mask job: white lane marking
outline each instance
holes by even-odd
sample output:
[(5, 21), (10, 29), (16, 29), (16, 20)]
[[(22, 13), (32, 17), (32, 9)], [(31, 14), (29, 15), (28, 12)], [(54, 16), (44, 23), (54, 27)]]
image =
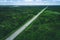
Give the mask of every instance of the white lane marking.
[(24, 32), (24, 29), (30, 25), (37, 17), (47, 9), (47, 7), (46, 7), (43, 9), (35, 16), (29, 21), (20, 28), (15, 32), (7, 38), (4, 40), (12, 40), (16, 38), (23, 30)]

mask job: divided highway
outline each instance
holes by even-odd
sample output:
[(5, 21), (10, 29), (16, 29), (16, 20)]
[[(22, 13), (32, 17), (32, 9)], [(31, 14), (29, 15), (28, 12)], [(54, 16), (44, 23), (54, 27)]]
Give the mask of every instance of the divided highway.
[(46, 7), (43, 9), (36, 15), (29, 21), (22, 26), (12, 34), (7, 38), (4, 40), (14, 40), (19, 34), (25, 30), (25, 28), (26, 28), (36, 19), (38, 19), (36, 18), (48, 8)]

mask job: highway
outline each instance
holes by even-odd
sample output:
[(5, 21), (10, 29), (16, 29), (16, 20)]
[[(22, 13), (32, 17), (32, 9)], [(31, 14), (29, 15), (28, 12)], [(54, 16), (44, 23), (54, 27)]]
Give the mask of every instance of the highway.
[(37, 16), (38, 18), (40, 14), (44, 12), (47, 8), (48, 6), (44, 8), (38, 13), (36, 14), (38, 15), (36, 15), (31, 19), (22, 26), (12, 34), (7, 38), (4, 40), (13, 40), (22, 32), (32, 23), (36, 18), (37, 20)]

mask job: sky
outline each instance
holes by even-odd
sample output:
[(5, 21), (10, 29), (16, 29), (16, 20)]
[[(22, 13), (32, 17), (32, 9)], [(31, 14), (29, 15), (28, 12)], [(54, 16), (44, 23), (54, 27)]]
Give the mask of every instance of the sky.
[(60, 0), (0, 0), (0, 5), (60, 5)]

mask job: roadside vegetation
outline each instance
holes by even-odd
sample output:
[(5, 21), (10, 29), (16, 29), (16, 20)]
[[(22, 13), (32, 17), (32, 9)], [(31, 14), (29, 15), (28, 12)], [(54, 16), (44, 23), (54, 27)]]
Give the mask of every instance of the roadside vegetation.
[[(17, 36), (14, 40), (60, 40), (60, 6), (49, 6), (47, 10), (42, 13), (36, 20), (25, 29), (22, 33)], [(12, 6), (0, 6), (0, 40), (3, 40), (9, 36), (13, 33), (24, 24), (28, 21), (39, 12), (46, 6), (20, 6), (16, 7)]]
[(47, 9), (44, 13), (43, 13), (30, 25), (17, 37), (13, 40), (60, 40), (60, 12), (58, 12), (50, 10)]
[(25, 23), (29, 20), (39, 12), (41, 12), (39, 11), (45, 7), (40, 8), (42, 7), (30, 7), (24, 6), (26, 7), (21, 6), (17, 7), (7, 6), (0, 6), (0, 40), (4, 40), (6, 38), (14, 32), (19, 28)]

